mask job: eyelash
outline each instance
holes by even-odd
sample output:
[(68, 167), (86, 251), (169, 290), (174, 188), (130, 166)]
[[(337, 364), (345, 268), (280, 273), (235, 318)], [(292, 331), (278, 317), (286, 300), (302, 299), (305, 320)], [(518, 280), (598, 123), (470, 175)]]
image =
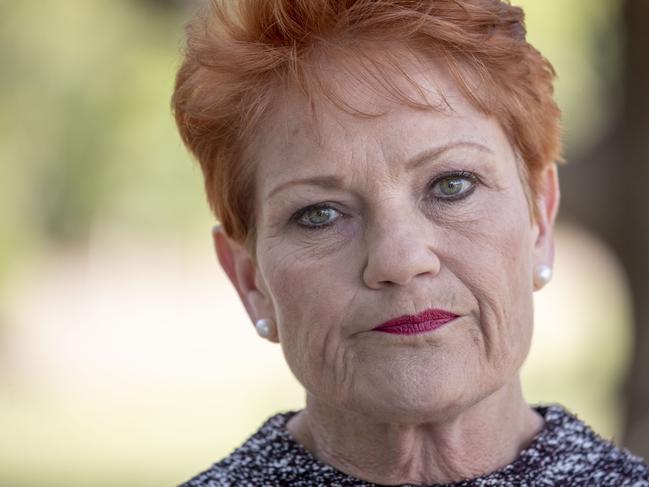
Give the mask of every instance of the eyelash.
[(310, 211), (314, 210), (323, 209), (330, 209), (334, 210), (342, 215), (342, 212), (341, 212), (331, 205), (327, 203), (319, 203), (317, 204), (311, 205), (299, 210), (291, 217), (291, 221), (298, 225), (301, 228), (310, 231), (315, 231), (322, 230), (333, 225), (335, 222), (335, 220), (329, 223), (324, 224), (315, 226), (310, 226), (299, 223), (299, 221), (302, 217), (304, 215)]
[(468, 179), (472, 184), (471, 188), (456, 196), (452, 196), (444, 198), (438, 198), (438, 201), (444, 204), (452, 203), (464, 199), (473, 193), (477, 185), (480, 181), (478, 177), (475, 173), (468, 171), (451, 171), (440, 174), (427, 185), (431, 190), (440, 182), (447, 179)]
[[(469, 180), (473, 185), (472, 187), (459, 195), (454, 197), (438, 198), (436, 200), (443, 204), (450, 204), (465, 199), (473, 193), (480, 180), (476, 174), (469, 171), (452, 171), (443, 173), (439, 175), (429, 183), (427, 187), (432, 190), (439, 182), (448, 179), (457, 179), (461, 178)], [(331, 209), (339, 213), (344, 217), (344, 214), (328, 203), (318, 203), (302, 208), (293, 214), (290, 220), (302, 228), (309, 231), (317, 231), (325, 229), (333, 225), (337, 219), (329, 223), (321, 225), (313, 226), (304, 225), (298, 222), (309, 211), (321, 209)]]

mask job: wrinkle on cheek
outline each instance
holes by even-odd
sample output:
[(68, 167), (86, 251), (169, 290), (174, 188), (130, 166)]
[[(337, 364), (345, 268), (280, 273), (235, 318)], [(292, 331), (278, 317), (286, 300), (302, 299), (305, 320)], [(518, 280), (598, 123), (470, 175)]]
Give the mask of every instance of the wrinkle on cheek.
[[(345, 400), (353, 397), (355, 390), (355, 372), (361, 369), (358, 355), (353, 345), (354, 337), (350, 335), (350, 331), (361, 330), (361, 324), (353, 323), (353, 329), (349, 330), (343, 330), (343, 340), (338, 345), (338, 352), (336, 356), (338, 365), (336, 381), (340, 386), (339, 396), (342, 400), (343, 406), (347, 405)], [(341, 318), (346, 323), (350, 324), (357, 314), (353, 311), (357, 308), (357, 300), (360, 293), (360, 287), (354, 286), (355, 292), (348, 299), (345, 307), (345, 311), (341, 314)], [(367, 326), (364, 322), (362, 325)]]
[[(358, 289), (353, 283), (345, 281), (352, 273), (344, 275), (334, 270), (329, 271), (322, 261), (314, 258), (311, 251), (296, 251), (283, 245), (275, 245), (272, 253), (265, 252), (264, 258), (273, 265), (266, 270), (273, 295), (282, 333), (282, 345), (285, 357), (298, 380), (317, 397), (323, 393), (337, 398), (342, 402), (353, 396), (354, 372), (356, 365), (355, 353), (347, 338), (355, 317), (354, 305)], [(354, 291), (351, 295), (341, 294), (340, 288)], [(273, 247), (267, 246), (266, 251)]]
[(456, 206), (444, 207), (427, 207), (422, 210), (429, 221), (445, 233), (449, 239), (454, 238), (461, 237), (473, 239), (476, 236), (488, 233), (489, 223), (492, 219), (492, 212), (484, 205), (473, 204), (465, 205), (460, 204)]
[(334, 223), (331, 227), (315, 230), (304, 229), (295, 224), (287, 225), (283, 230), (277, 230), (268, 238), (274, 242), (273, 247), (281, 246), (283, 252), (299, 255), (300, 260), (317, 262), (317, 260), (339, 252), (352, 243), (358, 232), (356, 217), (342, 216), (339, 222)]
[(291, 314), (285, 317), (286, 325), (290, 330), (292, 336), (284, 343), (286, 357), (289, 362), (295, 364), (296, 376), (314, 396), (334, 397), (344, 403), (347, 398), (351, 397), (355, 359), (354, 353), (345, 339), (345, 331), (343, 327), (346, 317), (337, 310), (331, 310), (331, 290), (324, 289), (321, 295), (309, 295), (308, 302), (305, 297), (308, 308), (304, 310), (297, 310), (295, 305), (290, 306)]
[(522, 340), (526, 335), (527, 331), (520, 328), (526, 325), (520, 318), (526, 310), (528, 305), (521, 295), (526, 289), (521, 272), (521, 254), (526, 251), (524, 234), (522, 236), (520, 223), (510, 215), (503, 215), (491, 231), (480, 239), (482, 256), (481, 262), (476, 264), (481, 271), (473, 273), (469, 284), (478, 300), (481, 332), (484, 337), (485, 356), (493, 366), (500, 367), (511, 365), (512, 356), (517, 354), (523, 344)]
[[(322, 344), (323, 350), (320, 363), (316, 364), (316, 369), (319, 375), (317, 382), (320, 385), (329, 385), (332, 389), (327, 393), (332, 397), (337, 397), (340, 401), (344, 403), (346, 398), (351, 397), (353, 380), (353, 374), (355, 367), (355, 354), (352, 349), (345, 343), (342, 337), (340, 326), (330, 326), (322, 338)], [(315, 347), (309, 347), (313, 353)]]
[(314, 262), (318, 262), (334, 254), (339, 253), (344, 246), (346, 242), (326, 237), (315, 243), (312, 238), (310, 241), (304, 240), (301, 245), (296, 246), (294, 251), (301, 259)]
[[(290, 284), (286, 280), (287, 273), (285, 269), (289, 269), (296, 264), (296, 255), (286, 252), (273, 252), (270, 247), (259, 260), (259, 264), (261, 268), (262, 274), (269, 286), (271, 294), (274, 294), (273, 290), (281, 289)], [(267, 267), (263, 264), (267, 261), (272, 262), (271, 266)], [(263, 258), (267, 255), (271, 255), (269, 259)]]

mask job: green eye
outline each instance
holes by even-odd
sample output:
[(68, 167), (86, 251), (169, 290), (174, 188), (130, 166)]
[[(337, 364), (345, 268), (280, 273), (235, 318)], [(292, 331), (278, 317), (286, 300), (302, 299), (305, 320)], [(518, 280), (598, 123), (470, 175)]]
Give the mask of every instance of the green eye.
[(433, 188), (433, 193), (443, 198), (452, 199), (459, 196), (466, 195), (474, 189), (474, 179), (470, 176), (460, 176), (454, 175), (452, 176), (443, 178), (434, 183)]
[(336, 218), (339, 213), (338, 211), (330, 207), (322, 206), (317, 206), (304, 209), (298, 216), (297, 220), (298, 224), (312, 228), (323, 227), (332, 223)]

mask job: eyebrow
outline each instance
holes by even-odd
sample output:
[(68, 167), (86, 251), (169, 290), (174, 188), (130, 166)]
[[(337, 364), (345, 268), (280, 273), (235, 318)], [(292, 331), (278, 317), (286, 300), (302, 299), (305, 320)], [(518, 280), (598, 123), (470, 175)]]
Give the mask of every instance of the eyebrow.
[[(409, 159), (405, 164), (406, 170), (410, 171), (416, 169), (424, 163), (436, 159), (448, 151), (460, 147), (469, 147), (490, 154), (494, 153), (491, 149), (477, 142), (465, 141), (453, 142), (436, 147), (425, 149)], [(277, 186), (268, 194), (267, 199), (269, 199), (278, 192), (292, 186), (301, 185), (308, 185), (317, 186), (326, 189), (338, 189), (342, 187), (344, 182), (342, 177), (334, 175), (323, 175), (292, 180), (288, 181)]]
[(493, 150), (477, 142), (469, 141), (460, 141), (456, 142), (452, 142), (436, 147), (425, 149), (408, 160), (405, 165), (406, 169), (409, 170), (415, 169), (424, 163), (436, 159), (449, 150), (459, 147), (465, 147), (472, 148), (485, 153), (494, 154)]

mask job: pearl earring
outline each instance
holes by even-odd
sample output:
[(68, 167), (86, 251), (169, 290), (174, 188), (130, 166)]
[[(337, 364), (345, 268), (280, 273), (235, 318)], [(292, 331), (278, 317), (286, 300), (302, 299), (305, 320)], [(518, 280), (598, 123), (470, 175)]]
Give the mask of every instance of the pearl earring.
[(538, 290), (543, 287), (551, 280), (552, 276), (552, 270), (549, 266), (545, 265), (539, 265), (535, 268), (534, 279), (534, 283)]
[(255, 327), (259, 335), (263, 338), (268, 338), (272, 335), (272, 330), (271, 330), (274, 326), (273, 320), (269, 318), (263, 318), (255, 321)]

